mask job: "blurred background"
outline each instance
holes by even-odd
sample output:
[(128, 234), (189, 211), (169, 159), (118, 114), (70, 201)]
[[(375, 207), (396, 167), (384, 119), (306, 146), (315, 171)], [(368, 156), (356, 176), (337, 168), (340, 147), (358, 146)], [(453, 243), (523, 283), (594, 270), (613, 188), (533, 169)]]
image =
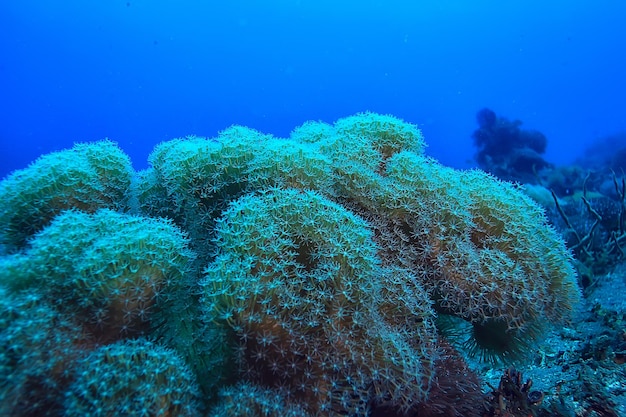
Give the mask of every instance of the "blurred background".
[(460, 168), (475, 166), (472, 132), (479, 127), (475, 114), (485, 106), (505, 118), (523, 121), (523, 128), (541, 131), (548, 140), (544, 158), (555, 164), (568, 164), (606, 137), (626, 143), (626, 94), (624, 40), (626, 36), (626, 3), (610, 0), (526, 1), (451, 0), (427, 1), (371, 0), (231, 0), (227, 1), (175, 0), (65, 0), (5, 0), (0, 3), (0, 81), (0, 177), (25, 166), (40, 154), (107, 137), (117, 142), (131, 157), (136, 169), (146, 168), (149, 151), (159, 142), (188, 135), (211, 136), (235, 123), (283, 137), (306, 120), (331, 121), (361, 111), (390, 113), (421, 126), (429, 145), (428, 153), (448, 165)]

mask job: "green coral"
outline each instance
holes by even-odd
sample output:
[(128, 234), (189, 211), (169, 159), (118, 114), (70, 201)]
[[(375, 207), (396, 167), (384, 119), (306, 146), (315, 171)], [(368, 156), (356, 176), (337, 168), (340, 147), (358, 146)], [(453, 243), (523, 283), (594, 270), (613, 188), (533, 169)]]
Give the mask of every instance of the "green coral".
[[(455, 408), (444, 402), (468, 395), (449, 376), (466, 373), (461, 359), (447, 360), (449, 349), (442, 338), (470, 329), (459, 343), (486, 356), (516, 357), (528, 351), (550, 324), (565, 322), (580, 297), (570, 253), (548, 224), (541, 209), (515, 187), (478, 171), (460, 171), (444, 167), (424, 154), (425, 144), (419, 128), (392, 116), (364, 113), (330, 123), (308, 122), (294, 130), (289, 138), (278, 138), (236, 125), (212, 139), (192, 137), (160, 143), (150, 156), (151, 168), (134, 174), (127, 157), (110, 141), (97, 142), (42, 157), (30, 167), (8, 176), (0, 185), (0, 282), (7, 305), (15, 305), (0, 331), (3, 344), (1, 371), (17, 382), (17, 391), (5, 388), (4, 410), (18, 407), (23, 387), (48, 373), (51, 391), (30, 390), (58, 414), (115, 409), (111, 398), (138, 413), (196, 412), (195, 405), (181, 410), (177, 405), (196, 403), (199, 388), (203, 405), (227, 416), (249, 408), (259, 415), (284, 413), (336, 414), (404, 413)], [(73, 347), (53, 358), (33, 349), (36, 361), (19, 362), (19, 355), (29, 358), (29, 347), (46, 346), (50, 352), (63, 351), (65, 344), (49, 331), (56, 322)], [(187, 386), (193, 395), (170, 402), (136, 396), (135, 387), (151, 387), (165, 399)], [(168, 363), (175, 389), (140, 368), (139, 361), (155, 368), (160, 360)], [(104, 397), (94, 392), (99, 383), (114, 384)], [(42, 329), (39, 335), (24, 319), (30, 314)], [(70, 386), (66, 403), (59, 406), (58, 393)], [(265, 406), (273, 399), (281, 406), (275, 409)], [(34, 293), (38, 306), (26, 300)]]
[(70, 317), (60, 316), (41, 294), (33, 292), (11, 295), (4, 288), (0, 288), (0, 415), (23, 416), (56, 416), (61, 411), (64, 392), (71, 379), (71, 365), (81, 354), (82, 349), (91, 343), (81, 330), (80, 326)]
[(149, 322), (153, 306), (158, 302), (162, 303), (175, 288), (186, 285), (185, 275), (195, 255), (188, 248), (188, 241), (185, 235), (169, 221), (128, 215), (104, 209), (91, 214), (77, 211), (67, 211), (54, 218), (50, 224), (34, 236), (25, 253), (4, 259), (5, 267), (0, 274), (0, 280), (14, 290), (34, 287), (44, 291), (50, 300), (63, 307), (70, 308), (72, 313), (79, 313), (101, 333), (111, 332), (132, 333), (139, 330)]
[[(352, 121), (344, 134), (331, 134), (326, 126), (319, 124), (321, 134), (316, 136), (321, 150), (333, 161), (341, 203), (362, 215), (375, 228), (377, 239), (384, 252), (383, 260), (389, 264), (407, 267), (421, 277), (420, 282), (433, 294), (438, 312), (459, 317), (473, 324), (473, 338), (466, 343), (487, 356), (496, 357), (518, 356), (539, 337), (548, 321), (561, 322), (567, 318), (580, 298), (571, 257), (559, 235), (549, 226), (541, 208), (513, 186), (499, 181), (480, 171), (461, 171), (444, 167), (432, 159), (422, 155), (422, 145), (415, 134), (410, 134), (407, 142), (401, 135), (394, 143), (414, 145), (381, 148), (375, 135), (363, 134), (359, 123)], [(496, 345), (488, 346), (487, 341), (494, 338), (501, 341)], [(393, 132), (406, 135), (406, 129), (396, 128)], [(310, 123), (305, 130), (315, 131)], [(335, 125), (346, 126), (341, 120)]]
[(426, 146), (421, 132), (416, 125), (411, 124), (389, 115), (383, 115), (367, 112), (344, 118), (337, 121), (334, 126), (337, 136), (351, 141), (357, 138), (364, 138), (371, 144), (373, 148), (383, 156), (383, 158), (388, 158), (401, 151), (409, 151), (417, 154), (421, 154)]
[[(406, 410), (426, 398), (433, 374), (430, 359), (435, 354), (431, 304), (422, 298), (415, 304), (416, 295), (425, 296), (416, 282), (398, 271), (388, 274), (381, 268), (369, 228), (363, 220), (316, 193), (274, 189), (260, 195), (243, 197), (232, 204), (218, 224), (216, 240), (219, 250), (217, 258), (207, 269), (204, 283), (207, 320), (217, 320), (231, 326), (239, 340), (237, 351), (240, 371), (248, 379), (266, 385), (280, 387), (292, 397), (298, 398), (314, 412), (326, 413), (332, 410), (343, 409), (350, 413), (365, 413), (364, 404), (377, 392), (398, 408)], [(413, 284), (412, 291), (401, 292), (401, 285)]]
[[(438, 311), (468, 320), (474, 327), (474, 339), (467, 343), (486, 348), (488, 356), (519, 356), (532, 341), (536, 340), (548, 322), (561, 322), (567, 318), (580, 298), (571, 256), (559, 235), (549, 226), (541, 208), (511, 184), (501, 182), (480, 171), (458, 171), (443, 167), (434, 161), (407, 153), (399, 153), (387, 163), (386, 180), (389, 186), (385, 188), (379, 206), (368, 207), (369, 211), (385, 209), (397, 224), (391, 235), (398, 242), (404, 242), (404, 250), (396, 254), (426, 279), (421, 282), (433, 293)], [(484, 343), (494, 339), (500, 341), (499, 346)]]
[(214, 227), (214, 222), (231, 201), (255, 190), (275, 186), (299, 188), (329, 188), (331, 177), (328, 161), (311, 146), (286, 139), (278, 139), (241, 126), (233, 126), (220, 133), (219, 137), (215, 139), (192, 137), (165, 142), (157, 146), (150, 156), (152, 170), (145, 174), (139, 184), (141, 205), (146, 213), (152, 215), (165, 211), (182, 227), (189, 232), (195, 243), (194, 247), (201, 255), (212, 252), (211, 233)]
[(88, 212), (94, 212), (101, 208), (120, 210), (127, 209), (131, 203), (130, 198), (130, 189), (133, 172), (129, 157), (114, 143), (107, 140), (94, 143), (75, 145), (72, 149), (56, 152), (42, 156), (27, 168), (13, 172), (0, 183), (0, 222), (3, 226), (0, 230), (0, 244), (6, 245), (8, 251), (15, 251), (24, 247), (27, 240), (51, 221), (55, 216), (68, 209), (76, 209)]
[(192, 374), (185, 363), (173, 350), (163, 347), (144, 339), (134, 339), (100, 347), (78, 362), (76, 366), (77, 377), (69, 387), (65, 395), (65, 416), (97, 417), (104, 416), (134, 416), (157, 417), (175, 416), (188, 417), (201, 415), (200, 396)]
[(219, 396), (219, 402), (215, 407), (211, 409), (211, 416), (216, 417), (239, 417), (243, 416), (250, 417), (306, 417), (311, 416), (302, 407), (287, 400), (277, 391), (246, 383), (241, 383), (234, 386), (228, 386), (220, 389)]

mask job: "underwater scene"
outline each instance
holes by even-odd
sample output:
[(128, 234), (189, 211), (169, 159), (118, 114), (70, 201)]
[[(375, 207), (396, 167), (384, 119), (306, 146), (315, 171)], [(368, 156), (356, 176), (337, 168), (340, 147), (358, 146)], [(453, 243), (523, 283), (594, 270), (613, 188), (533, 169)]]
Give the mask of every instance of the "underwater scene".
[(0, 89), (4, 103), (0, 118), (0, 416), (433, 417), (626, 417), (626, 54), (626, 4), (617, 1), (361, 0), (168, 0), (93, 1), (7, 0), (0, 3)]

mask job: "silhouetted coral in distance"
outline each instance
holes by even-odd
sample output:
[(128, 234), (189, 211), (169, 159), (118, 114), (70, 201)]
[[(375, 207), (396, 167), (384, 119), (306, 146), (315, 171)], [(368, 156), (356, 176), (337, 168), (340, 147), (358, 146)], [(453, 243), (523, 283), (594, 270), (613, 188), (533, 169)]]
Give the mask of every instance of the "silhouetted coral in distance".
[(522, 122), (518, 120), (511, 121), (503, 117), (497, 116), (495, 112), (487, 108), (479, 110), (476, 117), (479, 128), (473, 133), (474, 143), (478, 150), (475, 156), (480, 168), (506, 180), (535, 183), (537, 174), (540, 170), (552, 166), (540, 156), (546, 151), (547, 139), (541, 132), (534, 130), (525, 130), (520, 128)]

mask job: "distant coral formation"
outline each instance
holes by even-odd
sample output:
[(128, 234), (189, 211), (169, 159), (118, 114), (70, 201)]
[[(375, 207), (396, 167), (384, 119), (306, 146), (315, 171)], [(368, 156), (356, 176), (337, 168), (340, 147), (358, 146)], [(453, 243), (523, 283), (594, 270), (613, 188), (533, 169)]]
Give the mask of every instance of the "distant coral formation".
[(478, 150), (475, 158), (480, 168), (502, 179), (530, 183), (534, 183), (539, 171), (553, 166), (541, 156), (546, 151), (547, 139), (540, 131), (521, 129), (522, 122), (518, 120), (511, 121), (504, 117), (498, 116), (492, 109), (484, 108), (477, 113), (476, 118), (479, 128), (473, 133), (474, 143)]
[(477, 113), (476, 117), (479, 127), (473, 134), (474, 143), (478, 150), (475, 159), (480, 168), (502, 179), (522, 183), (524, 192), (545, 208), (550, 222), (564, 238), (575, 259), (581, 286), (586, 289), (596, 281), (597, 277), (609, 272), (624, 259), (626, 250), (626, 184), (624, 178), (624, 161), (626, 136), (623, 132), (598, 139), (571, 165), (556, 166), (544, 160), (542, 156), (547, 144), (546, 137), (539, 132), (521, 129), (522, 122), (518, 120), (512, 121), (500, 116), (487, 107)]
[[(44, 404), (49, 415), (200, 415), (239, 416), (440, 415), (480, 416), (482, 397), (478, 382), (454, 347), (489, 358), (521, 358), (549, 325), (566, 322), (579, 297), (571, 256), (537, 204), (518, 189), (478, 170), (456, 171), (424, 155), (424, 141), (419, 128), (394, 117), (365, 112), (330, 124), (307, 121), (284, 140), (236, 125), (210, 139), (191, 137), (161, 143), (150, 156), (151, 168), (134, 174), (127, 157), (110, 141), (99, 142), (48, 155), (0, 182), (0, 350), (0, 409), (18, 414), (23, 404)], [(491, 114), (484, 114), (484, 129), (498, 126)], [(26, 319), (29, 315), (42, 324), (33, 327)], [(56, 322), (63, 333), (51, 332)]]

